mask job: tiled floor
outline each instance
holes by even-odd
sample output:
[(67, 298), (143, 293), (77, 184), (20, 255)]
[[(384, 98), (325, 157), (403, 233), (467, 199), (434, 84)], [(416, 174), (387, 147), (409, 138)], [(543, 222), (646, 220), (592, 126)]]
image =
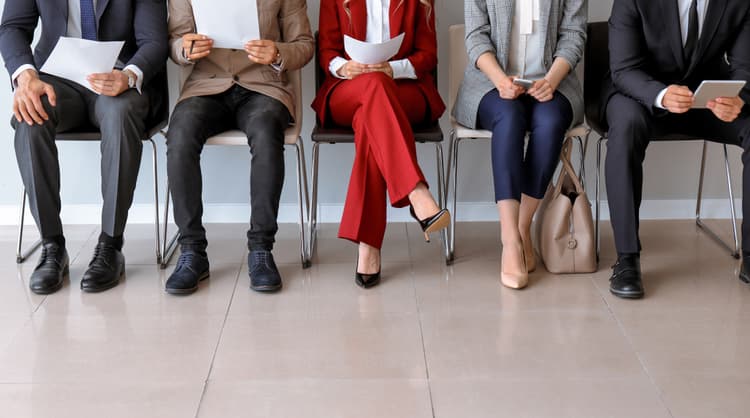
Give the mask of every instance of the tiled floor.
[(147, 225), (129, 227), (126, 237), (127, 280), (115, 289), (98, 295), (82, 294), (77, 288), (96, 239), (96, 227), (67, 227), (72, 266), (70, 284), (57, 294), (40, 298), (26, 289), (37, 256), (20, 267), (14, 263), (14, 228), (0, 229), (0, 417), (21, 418), (108, 417), (416, 418), (553, 417), (748, 417), (750, 413), (750, 287), (736, 280), (739, 264), (687, 221), (643, 223), (643, 266), (648, 297), (640, 301), (621, 301), (608, 294), (609, 267), (614, 258), (609, 227), (604, 228), (602, 269), (594, 275), (554, 276), (541, 270), (533, 274), (530, 288), (514, 292), (499, 285), (499, 239), (496, 224), (459, 224), (457, 262), (449, 268), (444, 265), (438, 240), (426, 245), (415, 224), (390, 224), (384, 249), (383, 284), (366, 292), (353, 284), (356, 247), (335, 238), (336, 226), (323, 225), (312, 269), (300, 269), (296, 228), (283, 225), (275, 253), (286, 281), (282, 294), (262, 295), (249, 291), (242, 225), (210, 225), (212, 276), (193, 297), (174, 297), (163, 294), (162, 285), (170, 270), (162, 271), (154, 263), (152, 231)]

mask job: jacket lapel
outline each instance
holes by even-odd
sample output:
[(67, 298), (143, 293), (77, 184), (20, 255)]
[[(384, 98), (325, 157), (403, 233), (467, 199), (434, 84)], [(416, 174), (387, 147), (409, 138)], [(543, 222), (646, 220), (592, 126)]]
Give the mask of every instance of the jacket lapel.
[(367, 23), (367, 9), (365, 0), (351, 0), (349, 3), (349, 7), (351, 15), (350, 26), (351, 34), (353, 38), (364, 41), (366, 39)]
[(726, 7), (726, 0), (711, 0), (708, 5), (708, 6), (703, 26), (694, 57), (687, 73), (689, 74), (700, 61), (703, 55), (707, 49), (714, 37), (723, 17)]
[(681, 24), (677, 0), (662, 0), (658, 2), (661, 6), (664, 19), (667, 35), (676, 61), (681, 69), (685, 67), (685, 62), (684, 58), (681, 28)]
[[(399, 35), (402, 31), (403, 22), (405, 10), (405, 0), (391, 0), (390, 7), (389, 17), (390, 29), (390, 37), (393, 38)], [(422, 7), (421, 4), (416, 7)]]
[(108, 5), (109, 1), (110, 0), (98, 0), (97, 3), (96, 9), (97, 29), (99, 26), (99, 21), (101, 18)]

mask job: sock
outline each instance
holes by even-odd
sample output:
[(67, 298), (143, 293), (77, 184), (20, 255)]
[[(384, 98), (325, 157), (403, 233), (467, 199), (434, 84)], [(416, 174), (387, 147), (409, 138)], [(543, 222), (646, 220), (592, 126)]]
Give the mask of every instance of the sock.
[(119, 251), (121, 251), (123, 246), (124, 241), (122, 236), (116, 237), (112, 237), (105, 233), (101, 232), (97, 242), (101, 243), (105, 243), (114, 247)]

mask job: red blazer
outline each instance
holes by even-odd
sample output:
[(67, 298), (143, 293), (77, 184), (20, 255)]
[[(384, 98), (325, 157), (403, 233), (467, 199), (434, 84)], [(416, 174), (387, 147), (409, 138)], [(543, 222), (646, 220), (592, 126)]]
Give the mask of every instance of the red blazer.
[[(445, 105), (437, 90), (433, 74), (437, 66), (437, 42), (435, 24), (435, 9), (433, 8), (428, 20), (426, 8), (417, 0), (391, 0), (390, 9), (390, 22), (391, 38), (403, 32), (405, 36), (399, 52), (391, 60), (409, 59), (415, 69), (418, 84), (428, 102), (431, 120), (436, 121), (445, 111)], [(329, 64), (337, 55), (350, 60), (344, 49), (344, 35), (348, 35), (356, 39), (364, 41), (366, 37), (367, 9), (365, 0), (350, 0), (351, 21), (343, 6), (343, 0), (321, 0), (320, 7), (318, 52), (319, 64), (323, 69), (326, 77), (312, 105), (321, 123), (326, 121), (328, 98), (333, 88), (342, 81), (330, 74)]]

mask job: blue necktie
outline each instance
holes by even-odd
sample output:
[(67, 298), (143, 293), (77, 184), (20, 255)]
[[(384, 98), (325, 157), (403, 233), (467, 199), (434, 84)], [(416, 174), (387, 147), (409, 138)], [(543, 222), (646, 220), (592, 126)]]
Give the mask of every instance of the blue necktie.
[(82, 37), (84, 39), (97, 41), (96, 18), (93, 0), (80, 0), (81, 29)]

